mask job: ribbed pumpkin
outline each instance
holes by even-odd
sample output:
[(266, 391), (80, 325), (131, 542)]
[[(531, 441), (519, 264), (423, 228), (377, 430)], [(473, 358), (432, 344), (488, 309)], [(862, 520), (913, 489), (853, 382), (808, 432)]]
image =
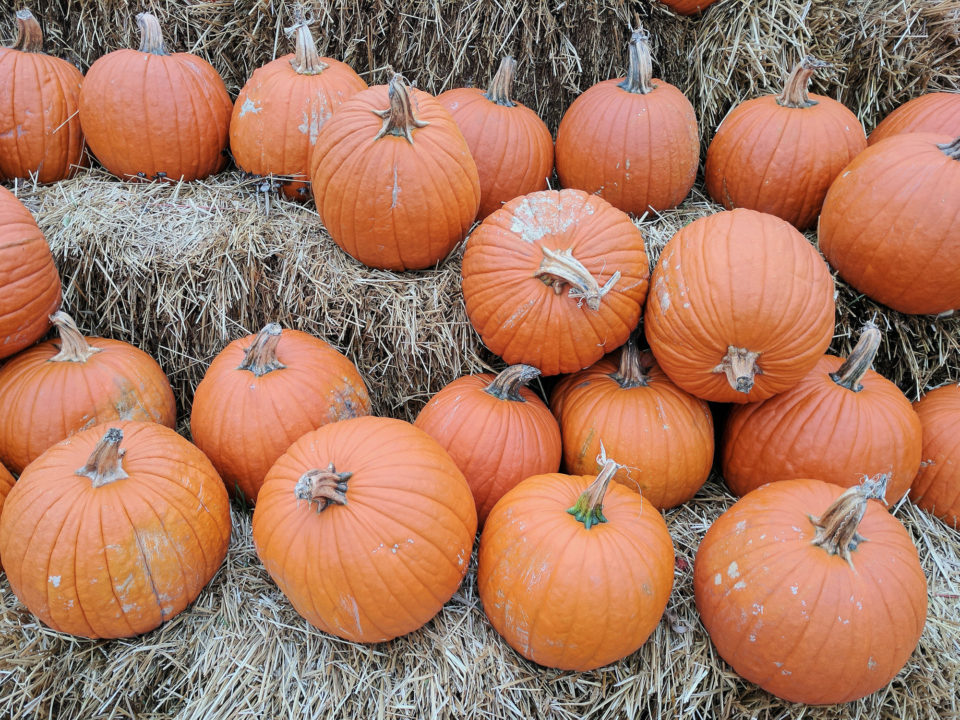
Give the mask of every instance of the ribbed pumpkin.
[(0, 178), (25, 178), (35, 172), (39, 183), (53, 182), (69, 177), (75, 170), (75, 166), (85, 166), (87, 162), (79, 119), (76, 115), (80, 89), (83, 79), (81, 72), (70, 62), (42, 53), (43, 38), (40, 26), (28, 8), (17, 11), (18, 39), (11, 48), (0, 48), (0, 96), (5, 100), (0, 105)]
[(12, 590), (34, 615), (56, 631), (93, 638), (129, 637), (150, 631), (181, 612), (213, 577), (226, 555), (231, 526), (228, 497), (213, 466), (199, 450), (171, 429), (154, 423), (122, 422), (96, 426), (76, 434), (48, 450), (28, 467), (8, 495), (0, 522), (0, 557)]
[(559, 471), (561, 456), (561, 436), (558, 424), (543, 401), (525, 385), (540, 374), (537, 369), (526, 365), (513, 365), (495, 376), (491, 373), (464, 376), (451, 382), (432, 397), (419, 413), (414, 425), (432, 436), (451, 456), (464, 475), (474, 497), (481, 527), (489, 512), (504, 493), (529, 476)]
[(782, 699), (812, 705), (841, 703), (860, 698), (884, 687), (906, 663), (921, 636), (926, 617), (927, 585), (915, 546), (903, 525), (872, 498), (883, 498), (883, 479), (847, 489), (815, 480), (794, 480), (768, 484), (746, 495), (715, 521), (700, 544), (694, 567), (694, 597), (704, 625), (721, 657), (741, 676)]
[(365, 417), (334, 423), (302, 436), (271, 468), (253, 516), (253, 540), (265, 568), (296, 609), (311, 624), (330, 634), (356, 642), (381, 642), (416, 630), (436, 615), (459, 586), (467, 570), (476, 528), (476, 512), (469, 487), (449, 455), (429, 435), (400, 420)]
[(488, 348), (511, 364), (531, 364), (545, 375), (574, 372), (590, 365), (625, 342), (636, 325), (646, 296), (649, 267), (642, 234), (629, 217), (601, 198), (576, 190), (535, 192), (512, 200), (491, 215), (471, 234), (462, 262), (463, 290), (468, 317)]
[(867, 146), (865, 134), (856, 116), (842, 104), (826, 96), (808, 94), (807, 87), (815, 69), (828, 65), (807, 55), (794, 67), (781, 94), (751, 99), (735, 107), (722, 122), (708, 149), (705, 166), (706, 187), (712, 199), (728, 208), (743, 207), (777, 215), (803, 231), (815, 223), (830, 184), (853, 157)]
[(555, 151), (557, 172), (563, 186), (598, 194), (619, 209), (639, 216), (651, 210), (657, 211), (675, 207), (683, 201), (694, 183), (699, 162), (699, 138), (695, 112), (688, 99), (673, 85), (652, 77), (652, 65), (646, 32), (634, 31), (629, 46), (629, 67), (626, 78), (606, 80), (590, 88), (574, 100), (564, 115), (558, 128)]
[(258, 333), (231, 342), (215, 357), (195, 392), (190, 421), (193, 440), (213, 462), (231, 494), (238, 491), (253, 504), (269, 468), (300, 435), (329, 423), (370, 414), (370, 401), (364, 382), (353, 363), (324, 341), (300, 331), (282, 328), (271, 322)]
[(847, 283), (876, 301), (906, 314), (931, 314), (960, 309), (960, 171), (960, 137), (922, 133), (895, 135), (866, 149), (853, 160), (831, 186), (824, 203), (819, 226), (820, 250)]
[(891, 504), (898, 502), (909, 489), (921, 461), (921, 426), (918, 416), (897, 386), (869, 368), (881, 341), (881, 334), (876, 326), (868, 323), (857, 345), (846, 360), (830, 355), (823, 356), (811, 372), (793, 387), (760, 403), (753, 403), (733, 408), (726, 423), (722, 445), (723, 475), (732, 492), (742, 495), (768, 482), (799, 478), (813, 478), (847, 487), (857, 484), (866, 476), (888, 475), (887, 496)]
[(0, 359), (13, 355), (42, 337), (48, 331), (50, 314), (56, 311), (61, 301), (61, 284), (47, 241), (27, 208), (7, 189), (0, 187)]
[(906, 102), (895, 109), (880, 122), (869, 136), (868, 143), (872, 145), (890, 136), (904, 133), (923, 132), (945, 134), (954, 137), (960, 136), (960, 92), (934, 92), (921, 95)]
[(478, 219), (483, 219), (511, 199), (531, 192), (548, 189), (547, 181), (553, 170), (554, 150), (552, 135), (543, 120), (531, 109), (512, 99), (516, 60), (506, 55), (486, 92), (476, 88), (459, 88), (447, 91), (437, 96), (437, 101), (450, 112), (464, 136), (477, 166), (481, 192)]
[(246, 172), (263, 176), (272, 175), (293, 176), (294, 180), (286, 181), (280, 186), (285, 195), (294, 199), (305, 199), (309, 194), (308, 184), (309, 157), (323, 127), (334, 111), (346, 100), (368, 86), (348, 65), (333, 59), (319, 56), (306, 20), (301, 17), (286, 33), (295, 35), (295, 53), (282, 56), (257, 69), (241, 90), (234, 105), (230, 126), (230, 147), (237, 165)]
[(665, 609), (673, 583), (674, 546), (661, 514), (643, 497), (610, 480), (619, 466), (606, 459), (598, 475), (582, 476), (547, 474), (529, 478), (507, 493), (490, 513), (479, 541), (477, 586), (484, 610), (494, 628), (519, 654), (541, 665), (568, 670), (586, 671), (610, 664), (636, 651), (655, 629)]
[(395, 270), (421, 269), (437, 264), (464, 238), (476, 216), (480, 200), (479, 175), (467, 144), (450, 114), (430, 94), (408, 87), (400, 75), (394, 75), (387, 86), (375, 86), (350, 98), (328, 122), (311, 155), (312, 188), (319, 215), (334, 241), (346, 252), (367, 266)]
[(666, 5), (678, 13), (686, 15), (692, 15), (701, 12), (717, 0), (660, 0)]
[(225, 166), (229, 124), (233, 106), (222, 80), (213, 67), (200, 57), (187, 53), (168, 54), (164, 47), (160, 23), (151, 13), (139, 13), (136, 19), (142, 35), (139, 50), (125, 49), (113, 51), (97, 59), (88, 70), (80, 95), (79, 118), (89, 148), (108, 171), (124, 180), (146, 179), (191, 180), (207, 177)]
[(586, 370), (565, 377), (555, 386), (549, 403), (561, 424), (565, 471), (574, 475), (586, 475), (597, 471), (596, 457), (603, 451), (623, 464), (613, 478), (630, 489), (637, 490), (658, 509), (673, 507), (691, 498), (707, 479), (713, 464), (714, 432), (709, 405), (681, 390), (659, 369), (650, 353), (640, 353), (634, 338), (621, 348), (618, 357), (608, 355)]
[(2, 515), (2, 510), (4, 503), (6, 497), (14, 485), (15, 480), (12, 474), (0, 463), (0, 515)]
[(747, 209), (735, 209), (700, 218), (677, 232), (665, 247), (654, 270), (644, 324), (647, 339), (660, 367), (679, 387), (696, 396), (710, 401), (743, 403), (764, 400), (795, 385), (813, 368), (832, 340), (835, 309), (833, 280), (824, 261), (806, 239), (790, 224), (771, 215)]
[(923, 429), (921, 464), (911, 488), (911, 498), (918, 506), (942, 519), (949, 525), (960, 529), (960, 384), (951, 384), (929, 391), (914, 405)]

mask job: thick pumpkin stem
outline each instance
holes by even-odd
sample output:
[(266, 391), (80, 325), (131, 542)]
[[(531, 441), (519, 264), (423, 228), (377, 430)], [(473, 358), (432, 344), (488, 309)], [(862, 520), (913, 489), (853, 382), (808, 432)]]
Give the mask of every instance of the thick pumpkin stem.
[(43, 37), (41, 27), (29, 9), (25, 8), (16, 12), (15, 16), (18, 28), (18, 34), (16, 42), (11, 48), (15, 50), (38, 53), (42, 52)]
[(960, 136), (953, 141), (943, 144), (938, 144), (938, 148), (944, 152), (949, 158), (956, 160), (960, 160)]
[(649, 385), (649, 378), (641, 364), (641, 358), (642, 354), (638, 346), (636, 335), (632, 333), (627, 342), (622, 348), (617, 372), (609, 376), (618, 383), (621, 388), (627, 389)]
[(557, 295), (561, 293), (565, 284), (570, 285), (568, 295), (581, 301), (585, 300), (590, 309), (598, 310), (603, 296), (609, 292), (620, 278), (620, 271), (615, 272), (602, 287), (581, 262), (574, 257), (571, 249), (560, 251), (541, 246), (544, 258), (534, 276), (553, 288)]
[(612, 460), (606, 459), (597, 477), (579, 497), (575, 505), (568, 509), (568, 513), (574, 516), (577, 521), (582, 522), (587, 530), (596, 524), (608, 522), (602, 511), (603, 500), (610, 481), (621, 466)]
[(719, 365), (712, 369), (712, 373), (725, 373), (731, 388), (739, 392), (748, 393), (753, 389), (755, 375), (763, 374), (757, 363), (760, 353), (737, 347), (731, 345)]
[(530, 365), (519, 364), (511, 366), (500, 372), (492, 382), (483, 390), (499, 400), (526, 402), (520, 392), (521, 387), (527, 384), (541, 374), (540, 370)]
[(317, 513), (321, 512), (331, 504), (347, 505), (346, 493), (347, 489), (347, 482), (352, 476), (352, 472), (337, 472), (332, 461), (326, 469), (312, 469), (303, 474), (295, 485), (294, 494), (297, 499), (318, 503)]
[(309, 29), (309, 20), (305, 18), (302, 6), (298, 5), (295, 10), (294, 18), (295, 24), (285, 30), (288, 37), (295, 34), (295, 58), (290, 62), (296, 73), (303, 75), (317, 75), (327, 69), (328, 65), (321, 60), (312, 35)]
[(140, 52), (162, 55), (168, 54), (164, 46), (161, 27), (157, 18), (152, 14), (148, 12), (143, 12), (136, 15), (136, 21), (141, 33), (141, 42), (139, 48)]
[(403, 137), (413, 145), (412, 130), (427, 126), (430, 123), (416, 119), (411, 100), (410, 91), (403, 77), (399, 74), (394, 74), (388, 85), (388, 96), (390, 100), (390, 108), (372, 111), (383, 119), (383, 125), (374, 139), (378, 139), (387, 135)]
[(816, 105), (818, 101), (810, 100), (808, 93), (808, 85), (816, 69), (830, 67), (830, 63), (818, 59), (809, 55), (801, 59), (795, 66), (785, 82), (784, 89), (777, 99), (779, 105), (790, 108), (804, 108)]
[(72, 317), (62, 311), (58, 311), (49, 317), (50, 321), (58, 330), (60, 337), (60, 351), (48, 361), (53, 362), (85, 362), (93, 355), (99, 353), (101, 349), (90, 346), (86, 339), (79, 330)]
[(629, 62), (628, 69), (625, 79), (617, 86), (628, 92), (640, 94), (648, 94), (655, 89), (652, 83), (653, 72), (652, 67), (652, 61), (649, 44), (649, 33), (641, 28), (633, 31), (629, 45)]
[(867, 322), (856, 345), (848, 357), (836, 372), (830, 374), (830, 378), (838, 385), (854, 392), (860, 392), (863, 388), (861, 381), (866, 373), (870, 368), (881, 343), (882, 334), (875, 324)]
[(500, 65), (487, 90), (484, 95), (488, 100), (502, 106), (509, 107), (516, 106), (511, 97), (516, 66), (516, 62), (511, 56), (507, 55), (501, 61)]
[(123, 438), (123, 431), (118, 428), (109, 428), (90, 456), (85, 466), (75, 471), (75, 474), (91, 478), (93, 488), (98, 488), (115, 481), (129, 477), (122, 466), (122, 459), (125, 453), (119, 446)]
[(246, 352), (242, 363), (237, 368), (241, 370), (248, 370), (258, 377), (275, 370), (287, 367), (279, 362), (276, 353), (282, 331), (280, 325), (276, 323), (268, 323), (256, 336), (253, 342)]
[(876, 499), (886, 503), (885, 493), (890, 475), (884, 474), (865, 480), (862, 484), (849, 488), (836, 499), (819, 518), (808, 517), (817, 530), (812, 544), (842, 558), (853, 568), (851, 552), (867, 539), (857, 532), (860, 523), (866, 511), (868, 499)]

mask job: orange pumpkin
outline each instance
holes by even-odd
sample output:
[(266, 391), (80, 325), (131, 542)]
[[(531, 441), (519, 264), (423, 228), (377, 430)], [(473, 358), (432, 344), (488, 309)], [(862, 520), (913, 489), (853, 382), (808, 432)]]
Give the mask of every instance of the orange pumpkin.
[(34, 615), (56, 631), (93, 638), (128, 637), (147, 632), (181, 612), (213, 577), (226, 555), (231, 526), (228, 498), (223, 485), (206, 456), (168, 427), (146, 422), (120, 422), (96, 426), (76, 434), (46, 451), (25, 470), (7, 497), (0, 523), (0, 557), (12, 590)]
[(960, 92), (934, 92), (918, 96), (899, 106), (883, 119), (869, 136), (868, 143), (872, 145), (888, 137), (903, 133), (922, 132), (944, 134), (954, 137), (960, 136)]
[(642, 234), (629, 217), (601, 198), (576, 190), (535, 192), (515, 199), (486, 218), (470, 237), (462, 262), (463, 290), (468, 317), (488, 348), (511, 364), (530, 364), (546, 375), (578, 371), (596, 362), (602, 355), (624, 343), (636, 325), (646, 295), (649, 267)]
[(2, 514), (2, 510), (5, 499), (15, 482), (13, 475), (2, 465), (0, 465), (0, 514)]
[(660, 0), (666, 5), (675, 11), (684, 15), (692, 15), (701, 12), (717, 0)]
[(459, 586), (467, 570), (476, 527), (476, 513), (469, 487), (449, 455), (430, 436), (405, 422), (393, 419), (364, 417), (331, 424), (301, 436), (276, 462), (263, 485), (253, 517), (253, 542), (265, 568), (296, 609), (308, 622), (328, 633), (356, 642), (381, 642), (414, 631), (434, 617)]
[(914, 405), (923, 429), (921, 464), (911, 488), (911, 498), (918, 506), (940, 518), (953, 527), (960, 528), (960, 384), (949, 384), (928, 392)]

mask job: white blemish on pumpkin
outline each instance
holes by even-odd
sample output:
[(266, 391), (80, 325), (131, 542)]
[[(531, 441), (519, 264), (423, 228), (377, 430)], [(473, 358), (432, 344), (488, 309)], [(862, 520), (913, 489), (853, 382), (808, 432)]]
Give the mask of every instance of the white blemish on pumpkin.
[(671, 302), (670, 295), (665, 283), (662, 277), (659, 277), (656, 284), (657, 285), (656, 290), (659, 301), (661, 305), (661, 311), (665, 311), (668, 310)]
[(398, 194), (400, 190), (398, 182), (398, 168), (396, 162), (393, 167), (393, 182), (391, 194), (392, 200), (390, 208), (393, 209), (397, 207)]
[(795, 584), (790, 587), (792, 594), (797, 595), (798, 593), (799, 588), (797, 584)]
[(517, 309), (502, 325), (502, 328), (507, 329), (511, 328), (526, 315), (529, 310), (536, 304), (537, 300), (535, 298), (528, 301)]
[(751, 633), (749, 636), (749, 641), (752, 642), (756, 642), (756, 635)]
[(559, 234), (568, 230), (576, 221), (576, 217), (570, 213), (561, 219), (560, 214), (562, 203), (557, 201), (554, 195), (541, 196), (526, 197), (516, 208), (511, 219), (510, 231), (519, 235), (522, 240), (531, 244), (540, 241), (544, 236)]
[(49, 576), (48, 581), (55, 587), (59, 587), (61, 580), (61, 576), (57, 575), (58, 576)]
[(394, 544), (391, 549), (392, 554), (396, 554), (397, 553), (399, 548), (399, 544)]
[(738, 582), (734, 584), (733, 588), (737, 590), (741, 590), (746, 588), (746, 584), (743, 580), (739, 580)]
[(664, 431), (667, 431), (671, 428), (666, 418), (661, 399), (657, 398), (655, 405), (656, 405), (657, 414), (661, 424)]
[(763, 605), (755, 603), (752, 607), (752, 614), (756, 616), (757, 615), (762, 615), (764, 610)]
[(254, 114), (258, 114), (263, 108), (258, 107), (249, 97), (245, 99), (238, 117), (241, 118), (245, 116), (248, 112)]
[(727, 572), (728, 576), (732, 579), (739, 577), (738, 565), (736, 561), (730, 562)]
[(869, 657), (867, 665), (868, 669), (872, 670), (876, 667), (877, 663), (872, 656), (870, 657)]
[(775, 661), (774, 662), (775, 667), (780, 668), (782, 668), (784, 663)]
[(722, 582), (722, 575), (718, 572), (715, 576), (715, 585), (720, 585)]
[(304, 111), (302, 115), (302, 123), (297, 127), (301, 133), (309, 135), (309, 141), (311, 146), (315, 144), (318, 138), (320, 130), (331, 114), (325, 110), (325, 106), (320, 108), (311, 108), (309, 115)]
[(745, 520), (741, 520), (736, 523), (735, 528), (737, 534), (742, 534), (746, 529), (747, 524)]
[(791, 675), (793, 673), (790, 671), (785, 669), (781, 671), (781, 673), (782, 675), (787, 676)]

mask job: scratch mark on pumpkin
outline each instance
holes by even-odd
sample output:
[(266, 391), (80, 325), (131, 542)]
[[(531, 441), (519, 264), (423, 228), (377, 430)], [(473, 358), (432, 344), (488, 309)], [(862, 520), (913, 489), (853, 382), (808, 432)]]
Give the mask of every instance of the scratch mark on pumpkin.
[(536, 303), (537, 299), (533, 298), (520, 307), (502, 324), (502, 328), (506, 329), (511, 328), (526, 315), (529, 311)]
[(392, 200), (390, 208), (393, 209), (397, 207), (398, 194), (400, 190), (398, 182), (398, 168), (396, 163), (394, 163), (393, 170), (393, 183), (391, 196)]

